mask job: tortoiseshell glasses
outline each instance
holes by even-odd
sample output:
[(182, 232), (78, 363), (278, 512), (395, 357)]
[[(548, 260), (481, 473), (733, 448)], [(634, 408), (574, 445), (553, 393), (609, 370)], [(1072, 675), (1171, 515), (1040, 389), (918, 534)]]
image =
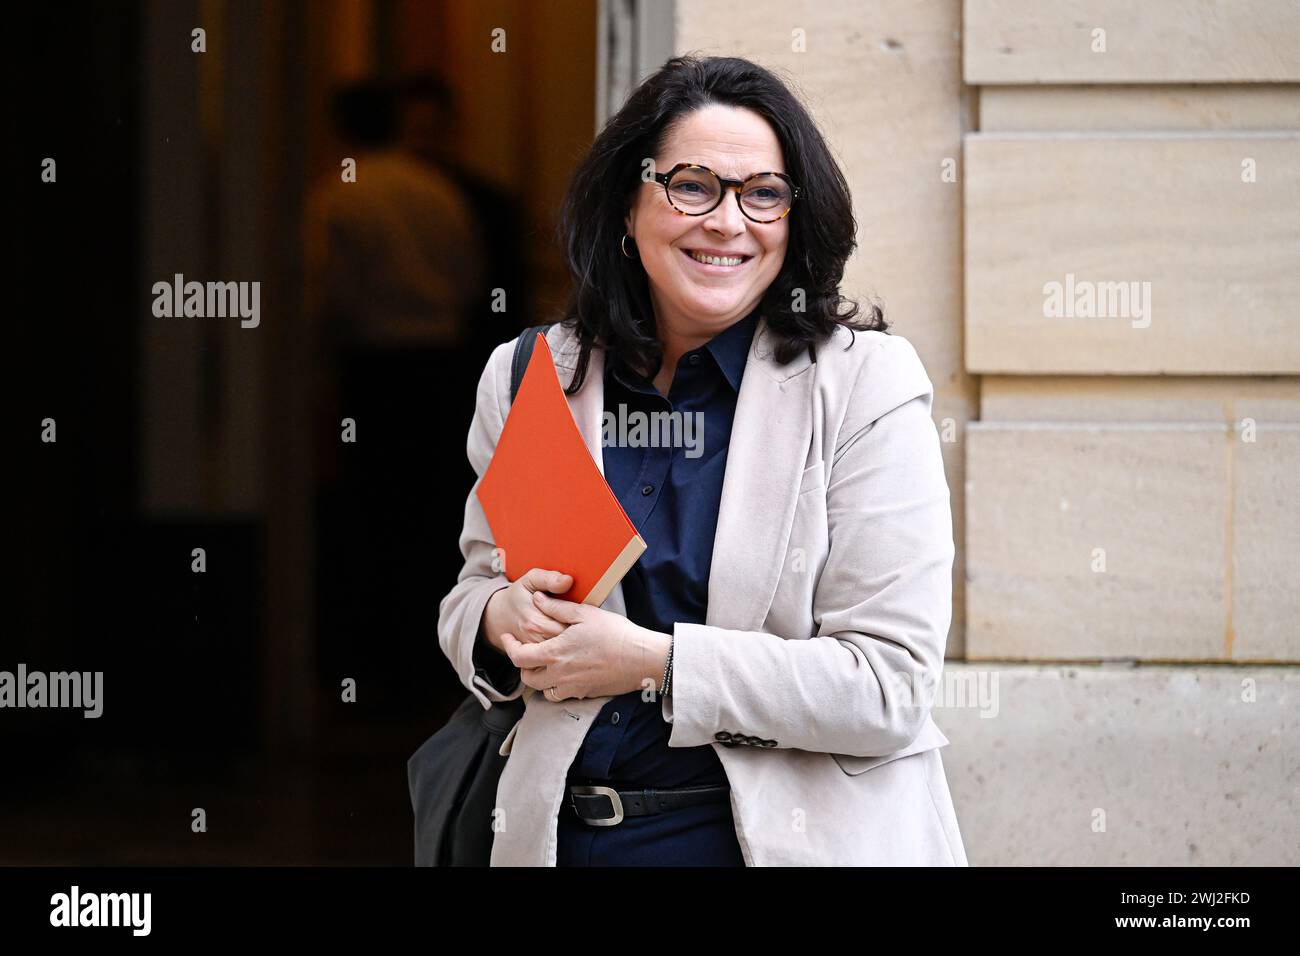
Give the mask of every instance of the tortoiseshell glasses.
[(724, 188), (735, 187), (738, 206), (746, 217), (758, 223), (777, 222), (788, 214), (801, 190), (785, 174), (777, 172), (760, 172), (752, 174), (743, 180), (724, 179), (707, 167), (691, 163), (679, 163), (666, 173), (655, 173), (654, 180), (663, 185), (669, 203), (679, 213), (693, 216), (704, 215), (716, 209), (723, 199)]

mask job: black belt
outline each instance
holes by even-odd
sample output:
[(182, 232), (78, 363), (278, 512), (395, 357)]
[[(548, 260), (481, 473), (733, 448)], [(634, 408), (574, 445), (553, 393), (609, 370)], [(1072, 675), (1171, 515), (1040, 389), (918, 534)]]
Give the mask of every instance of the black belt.
[(605, 786), (583, 785), (568, 785), (568, 806), (585, 822), (593, 826), (615, 826), (626, 817), (650, 815), (690, 806), (729, 799), (729, 785), (716, 785), (663, 789), (618, 790)]

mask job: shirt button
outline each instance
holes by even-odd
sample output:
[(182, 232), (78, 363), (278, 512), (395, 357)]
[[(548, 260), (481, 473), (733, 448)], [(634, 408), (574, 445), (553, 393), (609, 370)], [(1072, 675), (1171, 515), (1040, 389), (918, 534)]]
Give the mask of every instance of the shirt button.
[(655, 487), (651, 484), (646, 484), (641, 490), (642, 496), (649, 496), (653, 491)]
[(700, 360), (700, 356), (697, 352), (689, 356), (688, 360), (690, 365), (694, 366), (699, 364)]
[(614, 724), (618, 724), (620, 720), (620, 713), (616, 711), (612, 714), (611, 721)]

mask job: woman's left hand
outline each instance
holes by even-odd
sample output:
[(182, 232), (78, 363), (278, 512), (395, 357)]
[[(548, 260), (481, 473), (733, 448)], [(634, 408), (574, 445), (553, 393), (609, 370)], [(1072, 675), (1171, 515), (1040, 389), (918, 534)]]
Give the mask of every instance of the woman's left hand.
[(593, 606), (558, 599), (539, 590), (532, 595), (537, 609), (566, 627), (560, 634), (538, 643), (522, 643), (511, 633), (502, 633), (502, 644), (511, 660), (521, 671), (523, 684), (544, 692), (556, 688), (546, 698), (553, 700), (620, 695), (635, 690), (658, 691), (671, 641), (671, 635), (641, 627), (621, 615)]

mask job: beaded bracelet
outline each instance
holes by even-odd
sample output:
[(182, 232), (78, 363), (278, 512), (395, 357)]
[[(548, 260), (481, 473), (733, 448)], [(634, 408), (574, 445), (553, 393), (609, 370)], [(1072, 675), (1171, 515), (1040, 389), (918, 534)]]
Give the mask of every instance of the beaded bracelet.
[(661, 684), (661, 694), (666, 695), (669, 693), (669, 689), (672, 673), (672, 665), (673, 643), (670, 639), (670, 646), (666, 661), (664, 675)]

